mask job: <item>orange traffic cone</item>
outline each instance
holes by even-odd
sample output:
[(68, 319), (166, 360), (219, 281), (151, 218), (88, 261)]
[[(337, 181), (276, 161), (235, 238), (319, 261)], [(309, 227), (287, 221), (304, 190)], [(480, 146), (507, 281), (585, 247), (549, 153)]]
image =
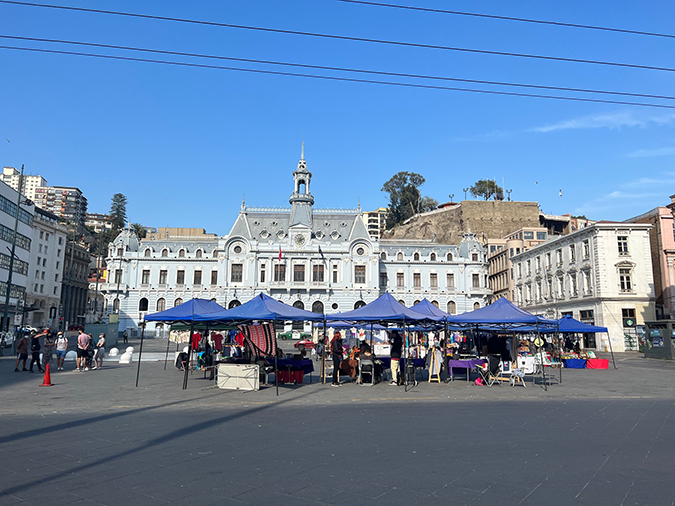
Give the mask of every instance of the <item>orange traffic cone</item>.
[(46, 366), (43, 382), (40, 386), (42, 387), (47, 386), (54, 386), (51, 382), (50, 370), (50, 366), (48, 363)]

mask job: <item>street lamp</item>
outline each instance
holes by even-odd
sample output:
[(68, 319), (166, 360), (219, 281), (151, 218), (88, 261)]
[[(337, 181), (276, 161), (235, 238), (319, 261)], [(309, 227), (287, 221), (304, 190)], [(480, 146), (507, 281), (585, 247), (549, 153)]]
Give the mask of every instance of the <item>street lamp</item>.
[[(11, 292), (13, 271), (16, 246), (16, 242), (20, 209), (21, 204), (28, 205), (32, 205), (33, 203), (30, 199), (21, 200), (22, 195), (24, 166), (22, 164), (17, 193), (16, 211), (14, 227), (11, 243), (12, 243), (11, 250), (7, 283), (5, 302), (3, 314), (3, 323), (6, 322), (6, 328), (0, 329), (8, 332), (10, 327), (9, 322), (9, 303)], [(0, 356), (4, 356), (4, 334), (0, 334)]]
[(455, 195), (456, 194), (449, 194), (450, 201), (451, 203), (453, 199)]
[(470, 188), (463, 188), (463, 193), (464, 191), (465, 196), (464, 200), (466, 200), (467, 196), (467, 192), (468, 192)]
[(507, 193), (507, 197), (508, 201), (512, 200), (510, 198), (510, 194), (511, 194), (513, 190), (511, 189), (507, 190), (504, 191)]

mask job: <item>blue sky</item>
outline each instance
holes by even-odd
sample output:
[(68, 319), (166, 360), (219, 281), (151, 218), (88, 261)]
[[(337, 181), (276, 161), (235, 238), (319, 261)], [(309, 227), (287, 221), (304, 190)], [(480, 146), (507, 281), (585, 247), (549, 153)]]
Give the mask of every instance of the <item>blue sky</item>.
[[(129, 220), (151, 226), (201, 227), (218, 234), (228, 233), (245, 193), (247, 205), (287, 206), (303, 138), (316, 207), (355, 207), (359, 199), (365, 210), (388, 204), (381, 185), (398, 171), (418, 172), (427, 179), (422, 192), (442, 202), (482, 178), (493, 178), (512, 191), (513, 200), (537, 200), (545, 212), (583, 214), (593, 219), (622, 220), (667, 203), (675, 190), (675, 110), (500, 96), (341, 82), (0, 49), (0, 163), (43, 175), (50, 184), (77, 186), (87, 195), (90, 212), (108, 212), (112, 193), (127, 194)], [(430, 75), (667, 95), (675, 93), (675, 73), (514, 58), (316, 38), (0, 4), (0, 35), (61, 39), (235, 57)], [(49, 3), (294, 30), (452, 46), (675, 67), (675, 40), (348, 4), (334, 0), (264, 0), (187, 2), (44, 0)], [(614, 1), (521, 2), (408, 0), (409, 5), (674, 33), (675, 3)], [(146, 54), (0, 39), (0, 45), (91, 52), (147, 58)], [(271, 66), (198, 60), (202, 63), (265, 69)], [(196, 59), (159, 56), (153, 58), (192, 63)], [(492, 89), (496, 87), (445, 83), (450, 86)]]

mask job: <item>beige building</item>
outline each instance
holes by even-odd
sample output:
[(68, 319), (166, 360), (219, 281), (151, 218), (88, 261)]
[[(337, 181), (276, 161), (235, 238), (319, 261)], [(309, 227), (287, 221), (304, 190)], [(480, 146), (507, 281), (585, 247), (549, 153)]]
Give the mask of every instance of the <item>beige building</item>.
[(363, 212), (363, 218), (366, 224), (368, 232), (371, 238), (375, 240), (380, 239), (382, 233), (386, 227), (386, 220), (388, 209), (384, 207), (378, 207), (375, 211), (367, 212)]
[[(35, 188), (47, 186), (47, 181), (40, 175), (29, 175), (23, 174), (23, 189), (22, 193), (30, 200), (35, 201)], [(12, 188), (18, 191), (19, 185), (20, 171), (12, 167), (3, 167), (2, 181)]]
[(511, 258), (547, 240), (548, 233), (546, 228), (526, 227), (511, 233), (500, 239), (487, 239), (489, 286), (492, 291), (490, 303), (502, 297), (504, 297), (513, 302), (513, 283)]

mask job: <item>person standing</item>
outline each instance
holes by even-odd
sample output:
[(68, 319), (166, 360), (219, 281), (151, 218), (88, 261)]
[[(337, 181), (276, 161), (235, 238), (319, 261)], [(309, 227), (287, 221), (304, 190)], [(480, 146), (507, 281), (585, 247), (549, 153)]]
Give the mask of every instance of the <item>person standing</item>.
[(56, 349), (57, 365), (57, 370), (63, 370), (66, 355), (68, 346), (68, 341), (62, 332), (58, 332), (56, 341), (55, 345)]
[(96, 345), (96, 352), (94, 358), (94, 364), (93, 369), (102, 368), (103, 360), (105, 356), (105, 334), (100, 334), (99, 339)]
[(14, 372), (19, 372), (18, 366), (20, 361), (23, 361), (23, 366), (22, 371), (29, 371), (26, 367), (26, 363), (28, 355), (28, 351), (29, 343), (27, 338), (25, 334), (24, 334), (17, 344), (17, 349), (18, 357), (15, 366)]
[(82, 330), (77, 339), (77, 371), (88, 370), (86, 366), (87, 355), (90, 344), (89, 336), (83, 332)]
[(42, 365), (45, 370), (46, 366), (50, 364), (52, 358), (54, 347), (55, 342), (53, 337), (51, 331), (47, 330), (44, 335), (43, 342), (43, 346)]
[(31, 355), (30, 372), (33, 373), (33, 365), (37, 364), (39, 372), (44, 372), (40, 363), (40, 351), (41, 347), (39, 337), (39, 335), (33, 335), (31, 338)]
[(123, 342), (124, 344), (128, 344), (128, 333), (126, 329), (125, 329), (123, 333)]
[(335, 332), (333, 338), (331, 342), (331, 351), (333, 362), (333, 375), (332, 386), (337, 387), (341, 386), (339, 382), (339, 371), (342, 358), (344, 352), (343, 345), (340, 332)]
[(389, 385), (399, 385), (400, 367), (400, 361), (402, 353), (402, 339), (397, 330), (393, 330), (391, 334), (390, 341), (391, 346), (390, 351), (392, 380)]

